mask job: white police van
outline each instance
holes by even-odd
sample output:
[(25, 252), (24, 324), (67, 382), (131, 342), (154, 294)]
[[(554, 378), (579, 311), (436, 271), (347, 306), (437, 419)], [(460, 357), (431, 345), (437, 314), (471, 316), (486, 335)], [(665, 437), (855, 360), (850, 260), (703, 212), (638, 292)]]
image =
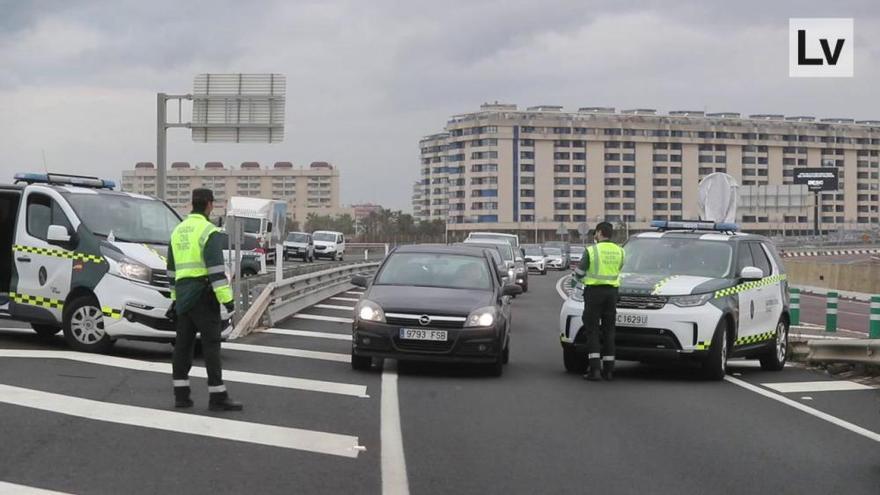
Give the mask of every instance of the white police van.
[[(152, 197), (116, 191), (112, 181), (89, 177), (54, 174), (17, 174), (13, 185), (0, 185), (0, 317), (28, 322), (39, 335), (50, 336), (63, 330), (65, 339), (73, 349), (92, 352), (106, 352), (117, 338), (172, 342), (175, 335), (173, 323), (164, 316), (171, 304), (165, 257), (170, 236), (180, 217), (164, 202)], [(233, 330), (227, 323), (224, 336)]]
[[(621, 360), (652, 361), (674, 359), (692, 359), (700, 362), (706, 377), (716, 379), (724, 378), (728, 357), (758, 358), (764, 370), (781, 370), (785, 364), (788, 345), (789, 313), (788, 287), (782, 262), (773, 244), (765, 237), (736, 232), (736, 225), (707, 222), (652, 222), (657, 231), (636, 234), (625, 245), (626, 255), (621, 277), (616, 327), (616, 359)], [(563, 305), (559, 322), (564, 364), (569, 372), (583, 372), (586, 367), (585, 333), (582, 326), (583, 287), (578, 283)]]

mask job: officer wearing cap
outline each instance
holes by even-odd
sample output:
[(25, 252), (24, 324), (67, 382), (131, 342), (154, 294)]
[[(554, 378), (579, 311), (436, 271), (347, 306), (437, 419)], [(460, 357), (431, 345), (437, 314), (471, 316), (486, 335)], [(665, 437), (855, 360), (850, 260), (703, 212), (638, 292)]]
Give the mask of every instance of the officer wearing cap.
[(221, 236), (211, 235), (219, 230), (209, 221), (214, 199), (212, 190), (201, 188), (192, 191), (192, 212), (173, 230), (167, 260), (168, 276), (171, 281), (171, 297), (173, 302), (168, 316), (176, 321), (176, 340), (173, 355), (173, 378), (175, 406), (180, 408), (191, 407), (189, 373), (192, 365), (196, 333), (200, 334), (208, 378), (209, 408), (214, 411), (237, 411), (243, 408), (241, 403), (231, 400), (223, 381), (220, 355), (221, 339), (221, 327), (220, 304), (224, 305), (229, 313), (234, 309), (232, 292), (225, 274), (222, 240)]
[(609, 381), (613, 379), (615, 341), (616, 307), (620, 282), (620, 273), (624, 260), (624, 249), (612, 242), (613, 226), (607, 222), (601, 222), (595, 228), (595, 243), (587, 247), (581, 262), (574, 274), (580, 278), (584, 286), (584, 311), (582, 319), (586, 333), (589, 365), (589, 371), (583, 378), (592, 381), (598, 381), (604, 378)]

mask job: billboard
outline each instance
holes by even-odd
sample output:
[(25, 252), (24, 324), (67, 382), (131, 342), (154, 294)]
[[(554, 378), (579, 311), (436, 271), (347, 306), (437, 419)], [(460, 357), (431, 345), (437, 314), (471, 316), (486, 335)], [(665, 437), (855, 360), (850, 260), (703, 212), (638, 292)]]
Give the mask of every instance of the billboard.
[(794, 183), (807, 185), (809, 191), (832, 191), (838, 189), (838, 168), (804, 168), (794, 170)]
[(195, 79), (192, 97), (193, 101), (191, 130), (193, 142), (212, 143), (228, 142), (245, 143), (275, 143), (283, 141), (284, 135), (286, 80), (283, 74), (199, 74)]

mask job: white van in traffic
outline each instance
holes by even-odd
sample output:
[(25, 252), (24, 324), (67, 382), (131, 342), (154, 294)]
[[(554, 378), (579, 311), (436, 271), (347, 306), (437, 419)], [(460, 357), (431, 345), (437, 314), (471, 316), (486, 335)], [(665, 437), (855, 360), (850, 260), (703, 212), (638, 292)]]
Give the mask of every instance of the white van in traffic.
[[(165, 202), (152, 197), (113, 190), (114, 182), (96, 178), (55, 174), (16, 174), (14, 185), (0, 184), (0, 318), (9, 318), (29, 323), (39, 335), (52, 336), (63, 330), (65, 339), (73, 349), (92, 352), (106, 352), (117, 338), (172, 342), (175, 336), (174, 324), (164, 316), (171, 303), (165, 256), (172, 231), (181, 219)], [(223, 337), (233, 329), (227, 322)]]
[(334, 231), (316, 231), (312, 233), (312, 238), (314, 246), (314, 258), (328, 258), (334, 260), (343, 261), (346, 245), (343, 233)]

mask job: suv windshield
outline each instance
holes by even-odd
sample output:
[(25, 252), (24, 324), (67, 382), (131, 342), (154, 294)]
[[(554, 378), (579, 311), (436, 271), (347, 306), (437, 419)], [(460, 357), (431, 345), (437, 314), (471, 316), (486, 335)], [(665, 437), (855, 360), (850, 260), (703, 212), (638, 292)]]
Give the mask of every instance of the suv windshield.
[(71, 193), (64, 195), (79, 218), (93, 234), (104, 237), (112, 232), (117, 241), (156, 244), (168, 244), (173, 230), (180, 222), (180, 219), (174, 211), (161, 201), (150, 199), (145, 199), (116, 194), (83, 194)]
[(622, 272), (649, 275), (685, 275), (716, 278), (723, 278), (728, 276), (731, 267), (732, 249), (728, 243), (715, 241), (706, 241), (693, 238), (665, 238), (634, 238), (625, 244), (625, 259)]
[(289, 242), (308, 243), (308, 235), (303, 233), (290, 233), (287, 238), (287, 241)]
[(337, 234), (331, 233), (314, 233), (313, 236), (313, 240), (320, 241), (333, 242), (337, 242)]
[(489, 233), (481, 234), (477, 233), (473, 233), (468, 236), (468, 240), (481, 241), (494, 241), (492, 242), (502, 241), (509, 244), (510, 246), (515, 247), (518, 245), (518, 240), (516, 236), (510, 235), (495, 234)]
[(524, 248), (526, 255), (530, 255), (543, 256), (544, 252), (544, 250), (539, 246), (525, 246)]
[(468, 245), (476, 245), (482, 247), (495, 248), (500, 254), (502, 258), (506, 261), (514, 261), (514, 254), (513, 249), (508, 243), (504, 242), (477, 242), (467, 241), (463, 244)]
[(478, 257), (458, 255), (425, 253), (398, 253), (390, 256), (376, 280), (375, 285), (397, 285), (489, 290), (492, 286), (489, 269), (484, 259)]
[(561, 255), (562, 253), (561, 249), (560, 248), (552, 247), (544, 247), (544, 252), (549, 255)]

